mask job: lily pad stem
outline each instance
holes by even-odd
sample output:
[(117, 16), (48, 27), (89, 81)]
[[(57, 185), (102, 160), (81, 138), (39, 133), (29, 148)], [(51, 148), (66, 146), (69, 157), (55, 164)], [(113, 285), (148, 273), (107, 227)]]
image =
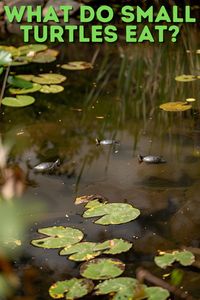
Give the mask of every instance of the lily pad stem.
[(0, 96), (0, 108), (1, 106), (1, 105), (4, 94), (6, 86), (7, 80), (9, 74), (10, 68), (10, 64), (6, 69), (6, 73), (5, 74), (3, 83)]

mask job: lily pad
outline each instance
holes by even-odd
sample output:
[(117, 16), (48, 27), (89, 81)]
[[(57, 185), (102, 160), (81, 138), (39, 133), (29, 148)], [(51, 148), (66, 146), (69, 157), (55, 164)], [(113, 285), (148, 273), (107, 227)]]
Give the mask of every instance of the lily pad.
[(15, 76), (9, 76), (7, 82), (8, 80), (8, 83), (15, 87), (19, 88), (28, 89), (32, 88), (33, 86), (33, 84), (32, 83), (28, 81)]
[(25, 96), (19, 95), (17, 96), (15, 97), (17, 98), (11, 97), (6, 97), (2, 99), (2, 104), (6, 106), (15, 107), (25, 107), (30, 105), (34, 103), (35, 102), (35, 98), (32, 97), (27, 95)]
[(187, 98), (186, 101), (187, 102), (191, 103), (196, 101), (196, 99), (194, 98)]
[(20, 75), (16, 75), (15, 77), (28, 81), (32, 81), (32, 80), (34, 76), (35, 75), (29, 74), (18, 74)]
[(66, 64), (64, 64), (60, 67), (63, 69), (70, 70), (81, 70), (92, 69), (93, 67), (93, 65), (91, 63), (83, 61), (73, 61)]
[(148, 287), (145, 285), (140, 284), (137, 280), (138, 279), (127, 277), (121, 277), (119, 278), (106, 280), (95, 287), (95, 294), (98, 295), (110, 295), (112, 300), (117, 300), (138, 299), (159, 300), (166, 300), (170, 295), (168, 291), (162, 288), (158, 287)]
[(105, 203), (107, 202), (102, 203), (98, 200), (94, 200), (90, 202), (84, 207), (87, 209), (84, 213), (83, 216), (85, 218), (101, 217), (94, 223), (104, 225), (117, 224), (121, 224), (129, 222), (135, 219), (140, 215), (140, 211), (136, 208), (129, 204), (123, 203)]
[(13, 46), (10, 46), (0, 45), (0, 51), (2, 50), (10, 53), (12, 57), (20, 56), (20, 52), (19, 49)]
[(28, 44), (30, 45), (25, 45), (18, 48), (20, 52), (21, 55), (26, 55), (30, 53), (31, 52), (35, 52), (35, 53), (43, 51), (47, 49), (48, 47), (46, 45), (40, 44)]
[(49, 54), (47, 53), (49, 52), (44, 51), (46, 52), (42, 52), (37, 54), (33, 57), (32, 62), (39, 63), (50, 63), (56, 60), (56, 57)]
[(156, 264), (157, 265), (161, 268), (165, 269), (166, 267), (170, 266), (176, 261), (180, 263), (181, 265), (186, 266), (192, 265), (194, 263), (195, 259), (194, 254), (189, 251), (183, 250), (185, 251), (179, 251), (175, 250), (175, 251), (168, 253), (170, 252), (161, 252), (160, 255), (155, 257), (154, 260)]
[(63, 298), (72, 300), (73, 299), (77, 299), (82, 297), (86, 295), (92, 291), (94, 287), (94, 285), (92, 281), (87, 279), (82, 279), (72, 278), (74, 279), (63, 281), (59, 281), (52, 285), (49, 290), (49, 293), (52, 298), (57, 299)]
[(99, 195), (96, 194), (92, 195), (86, 195), (78, 197), (75, 200), (75, 204), (77, 205), (90, 202), (90, 201), (95, 200), (95, 199), (100, 201), (101, 203), (103, 202), (107, 202), (107, 198), (104, 198), (106, 197)]
[(37, 247), (52, 249), (65, 247), (69, 245), (75, 244), (79, 242), (83, 239), (84, 234), (79, 230), (68, 227), (58, 226), (52, 226), (54, 227), (50, 227), (41, 229), (38, 230), (39, 233), (49, 236), (44, 238), (33, 240), (32, 240), (31, 244)]
[(72, 245), (70, 245), (61, 250), (60, 255), (70, 255), (69, 258), (71, 260), (78, 261), (82, 261), (89, 260), (102, 254), (118, 254), (123, 252), (127, 252), (132, 246), (132, 244), (122, 239), (112, 239), (114, 240), (109, 240), (102, 243), (84, 242), (78, 244)]
[(11, 94), (27, 94), (36, 92), (40, 90), (41, 89), (41, 85), (34, 83), (32, 87), (33, 88), (20, 89), (10, 88), (9, 91)]
[(40, 92), (48, 94), (51, 93), (59, 93), (63, 91), (64, 89), (65, 88), (59, 85), (42, 85), (41, 90), (40, 88)]
[(80, 272), (81, 276), (85, 277), (86, 278), (96, 280), (100, 280), (114, 278), (119, 276), (124, 272), (125, 268), (125, 264), (119, 260), (117, 259), (107, 259), (104, 258), (100, 259), (94, 259), (84, 263), (81, 265)]
[(188, 75), (182, 74), (184, 75), (176, 76), (175, 79), (176, 81), (183, 82), (189, 82), (194, 81), (198, 78), (196, 76), (192, 75)]
[(183, 102), (179, 101), (181, 102), (168, 102), (161, 105), (160, 104), (160, 108), (164, 110), (164, 111), (173, 112), (179, 112), (188, 110), (192, 108), (192, 106), (187, 102)]
[(0, 51), (0, 66), (2, 66), (10, 64), (12, 62), (12, 58), (10, 53), (6, 51)]
[(66, 77), (64, 76), (63, 75), (50, 73), (51, 74), (39, 74), (39, 76), (34, 76), (32, 79), (33, 82), (41, 84), (59, 84), (66, 80)]
[(20, 66), (27, 65), (29, 62), (26, 60), (14, 60), (9, 64), (14, 67), (16, 66)]

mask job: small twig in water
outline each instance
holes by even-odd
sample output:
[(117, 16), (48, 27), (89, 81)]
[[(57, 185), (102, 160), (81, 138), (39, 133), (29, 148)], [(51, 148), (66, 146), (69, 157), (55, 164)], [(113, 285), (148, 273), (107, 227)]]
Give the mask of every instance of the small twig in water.
[(167, 290), (176, 296), (186, 300), (196, 300), (190, 295), (186, 293), (188, 292), (183, 291), (177, 287), (172, 285), (157, 277), (147, 270), (143, 269), (144, 268), (139, 268), (138, 270), (137, 268), (136, 274), (137, 278), (140, 283), (143, 283), (144, 280), (146, 280), (153, 284), (157, 286), (159, 286)]

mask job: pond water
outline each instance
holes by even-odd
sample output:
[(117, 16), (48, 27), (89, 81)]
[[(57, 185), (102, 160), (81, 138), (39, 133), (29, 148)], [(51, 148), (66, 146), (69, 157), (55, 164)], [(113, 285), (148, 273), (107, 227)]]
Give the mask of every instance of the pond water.
[[(113, 238), (124, 238), (133, 242), (133, 251), (117, 256), (126, 263), (126, 275), (134, 276), (137, 266), (143, 266), (157, 274), (164, 274), (153, 264), (153, 258), (158, 249), (167, 250), (187, 246), (200, 247), (199, 233), (200, 225), (199, 215), (200, 199), (200, 111), (199, 100), (200, 88), (199, 81), (184, 83), (175, 81), (175, 76), (183, 74), (200, 74), (200, 56), (194, 53), (198, 46), (197, 32), (192, 30), (176, 44), (168, 43), (151, 45), (125, 45), (122, 41), (114, 45), (89, 45), (85, 44), (53, 45), (61, 52), (57, 62), (46, 65), (35, 64), (14, 69), (17, 73), (57, 72), (67, 76), (64, 92), (54, 95), (36, 94), (36, 103), (30, 107), (18, 109), (3, 107), (1, 111), (1, 135), (13, 141), (14, 146), (10, 158), (10, 163), (16, 163), (28, 173), (27, 188), (23, 198), (29, 203), (42, 202), (45, 206), (45, 210), (38, 222), (33, 224), (27, 234), (27, 242), (24, 246), (21, 258), (15, 261), (15, 267), (23, 281), (23, 289), (16, 299), (22, 299), (23, 294), (29, 299), (49, 299), (48, 287), (57, 280), (62, 280), (79, 274), (79, 264), (68, 261), (65, 257), (60, 257), (57, 250), (44, 250), (30, 246), (30, 240), (37, 237), (37, 228), (57, 225), (72, 226), (83, 230), (87, 241), (102, 241)], [(84, 210), (82, 205), (77, 206), (73, 203), (77, 196), (99, 194), (108, 198), (110, 202), (123, 202), (132, 204), (141, 210), (141, 217), (134, 221), (123, 225), (100, 226), (93, 223), (93, 219), (84, 219), (80, 216)], [(188, 98), (196, 98), (192, 110), (185, 112), (170, 113), (162, 111), (159, 107), (161, 103), (172, 101), (184, 101)], [(194, 296), (198, 298), (200, 291), (199, 285), (200, 276), (196, 269), (185, 268), (183, 286)], [(52, 175), (35, 174), (30, 167), (44, 161), (53, 161), (59, 157), (62, 163), (58, 174)], [(58, 64), (76, 60), (94, 61), (93, 70), (77, 71), (66, 71), (59, 68)], [(146, 155), (161, 155), (167, 160), (166, 164), (155, 165), (139, 164), (137, 154)], [(95, 138), (104, 139), (115, 139), (121, 142), (115, 149), (111, 146), (96, 146)], [(20, 38), (12, 37), (3, 43), (10, 44), (22, 44)]]

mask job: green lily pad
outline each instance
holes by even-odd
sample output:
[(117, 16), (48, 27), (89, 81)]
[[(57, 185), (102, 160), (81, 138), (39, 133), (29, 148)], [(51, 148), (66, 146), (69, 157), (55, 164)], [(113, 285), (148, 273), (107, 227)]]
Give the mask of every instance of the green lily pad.
[(28, 44), (30, 45), (25, 45), (18, 48), (20, 52), (21, 57), (22, 55), (26, 55), (30, 53), (31, 52), (37, 52), (35, 53), (39, 52), (44, 51), (48, 48), (46, 45), (40, 44)]
[(9, 91), (11, 94), (27, 94), (36, 92), (40, 90), (41, 89), (41, 85), (34, 83), (32, 87), (33, 88), (20, 89), (10, 88)]
[(181, 265), (186, 266), (192, 265), (195, 260), (194, 254), (189, 251), (179, 251), (175, 250), (175, 251), (169, 253), (167, 252), (161, 252), (160, 255), (155, 257), (154, 260), (157, 266), (164, 269), (169, 266), (170, 266), (176, 261), (178, 261)]
[(48, 94), (51, 93), (59, 93), (63, 91), (64, 89), (65, 88), (59, 85), (43, 85), (40, 90), (40, 92)]
[(102, 258), (100, 259), (94, 259), (84, 263), (81, 265), (80, 272), (81, 276), (82, 276), (89, 279), (98, 280), (108, 279), (117, 277), (121, 275), (124, 271), (125, 267), (124, 263), (117, 259), (108, 259)]
[(168, 102), (161, 105), (160, 104), (160, 108), (164, 110), (164, 111), (173, 112), (179, 112), (188, 110), (192, 108), (192, 107), (188, 102), (184, 102), (178, 101), (180, 102)]
[(121, 224), (129, 222), (135, 219), (140, 215), (140, 211), (136, 208), (129, 204), (123, 203), (105, 203), (107, 202), (102, 203), (98, 200), (94, 200), (90, 202), (84, 207), (87, 209), (84, 213), (83, 216), (85, 218), (101, 217), (94, 223), (104, 225), (117, 224)]
[(33, 86), (33, 84), (32, 83), (28, 81), (15, 76), (9, 76), (7, 82), (8, 80), (8, 83), (15, 87), (19, 88), (28, 89), (32, 88)]
[(176, 81), (183, 82), (189, 82), (194, 81), (198, 78), (196, 76), (192, 75), (188, 75), (182, 74), (184, 75), (176, 76), (175, 79)]
[(98, 295), (110, 295), (112, 300), (117, 300), (138, 299), (159, 300), (166, 300), (170, 295), (168, 291), (162, 288), (158, 287), (148, 287), (145, 285), (140, 284), (137, 280), (138, 279), (127, 277), (121, 277), (119, 278), (106, 280), (95, 287), (95, 294)]
[(73, 61), (66, 64), (64, 64), (60, 67), (63, 69), (70, 70), (81, 70), (92, 69), (93, 67), (93, 65), (91, 63), (82, 61)]
[(93, 290), (94, 286), (93, 282), (90, 280), (86, 279), (82, 279), (72, 278), (74, 279), (63, 281), (59, 281), (52, 285), (49, 290), (49, 293), (52, 298), (57, 299), (63, 298), (71, 300), (80, 298), (88, 294)]
[(79, 242), (83, 239), (84, 234), (79, 230), (68, 227), (58, 226), (52, 226), (54, 227), (50, 227), (41, 229), (38, 230), (39, 233), (49, 236), (44, 238), (33, 240), (32, 240), (31, 244), (37, 247), (52, 249), (65, 247), (69, 245), (75, 244)]
[(4, 50), (0, 51), (0, 66), (2, 66), (10, 64), (12, 62), (12, 58), (10, 53), (6, 51), (2, 51)]
[(25, 96), (19, 95), (17, 96), (15, 97), (17, 98), (11, 97), (6, 97), (2, 99), (2, 104), (6, 106), (15, 107), (25, 107), (30, 105), (34, 103), (35, 102), (35, 98), (32, 97), (27, 95)]
[(15, 57), (20, 55), (20, 53), (19, 49), (13, 46), (10, 46), (0, 45), (0, 51), (2, 50), (10, 53), (12, 57)]
[(42, 52), (37, 54), (33, 57), (32, 62), (39, 63), (50, 63), (55, 61), (56, 59), (56, 57), (51, 55), (44, 52)]
[(64, 76), (63, 75), (50, 73), (51, 74), (39, 74), (39, 76), (34, 76), (32, 80), (33, 82), (41, 84), (59, 84), (66, 80), (66, 77)]
[(84, 242), (78, 244), (72, 245), (70, 245), (66, 247), (60, 251), (60, 255), (70, 255), (68, 259), (75, 261), (82, 261), (89, 260), (102, 254), (118, 254), (123, 252), (127, 252), (132, 246), (132, 244), (122, 239), (112, 239), (114, 240), (109, 240), (102, 243)]
[(15, 77), (28, 81), (32, 81), (32, 80), (34, 76), (35, 75), (27, 74), (18, 74), (20, 75), (16, 75)]

